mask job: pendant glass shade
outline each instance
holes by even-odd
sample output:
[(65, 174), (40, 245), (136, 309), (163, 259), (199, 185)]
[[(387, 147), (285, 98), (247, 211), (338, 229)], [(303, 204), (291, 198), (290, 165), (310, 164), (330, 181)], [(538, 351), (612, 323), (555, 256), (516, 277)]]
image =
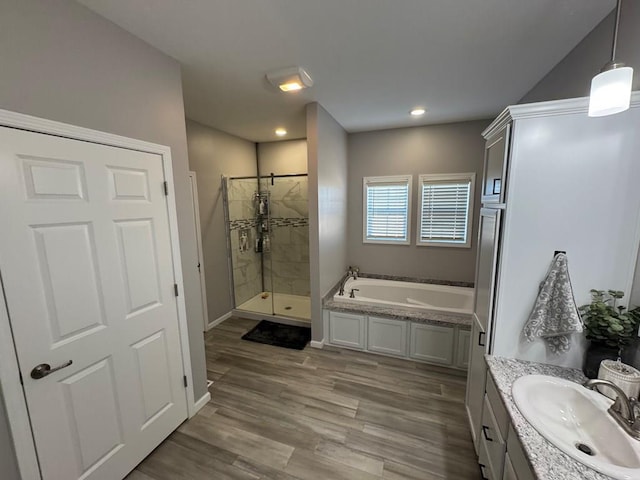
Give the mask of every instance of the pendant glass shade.
[(624, 111), (629, 108), (632, 88), (633, 70), (631, 67), (622, 67), (604, 71), (592, 78), (588, 116), (594, 117), (610, 115)]

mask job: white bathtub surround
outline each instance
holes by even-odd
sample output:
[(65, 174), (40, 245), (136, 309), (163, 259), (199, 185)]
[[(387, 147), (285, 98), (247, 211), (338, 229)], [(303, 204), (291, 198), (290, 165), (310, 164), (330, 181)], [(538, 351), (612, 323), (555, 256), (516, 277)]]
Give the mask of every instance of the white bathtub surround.
[[(369, 277), (347, 280), (344, 289), (345, 295), (341, 296), (334, 292), (324, 303), (324, 331), (328, 332), (325, 344), (403, 358), (461, 369), (467, 369), (473, 296), (473, 288), (418, 282), (407, 282)], [(350, 298), (351, 289), (356, 289), (354, 298)]]
[[(361, 278), (355, 279), (349, 278), (344, 286), (344, 295), (335, 294), (332, 299), (336, 302), (346, 301), (359, 304), (406, 308), (419, 311), (429, 311), (471, 315), (473, 306), (473, 288), (406, 282), (368, 278)], [(350, 294), (353, 290), (354, 299)]]
[[(448, 308), (442, 305), (442, 300), (432, 299), (435, 304), (440, 304), (440, 308), (427, 308), (423, 305), (412, 304), (408, 302), (404, 303), (377, 299), (365, 302), (358, 297), (361, 292), (355, 292), (356, 298), (349, 298), (350, 291), (345, 286), (345, 296), (336, 298), (337, 287), (325, 301), (323, 307), (327, 310), (338, 312), (364, 314), (415, 322), (446, 326), (458, 325), (470, 329), (472, 316), (470, 310), (463, 308)], [(375, 279), (381, 285), (387, 285), (380, 290), (393, 287), (397, 290), (404, 289), (401, 293), (394, 293), (393, 295), (407, 294), (414, 288), (424, 286), (432, 290), (443, 285), (414, 282), (400, 282), (395, 280)], [(472, 302), (473, 289), (468, 287), (446, 287), (452, 289), (448, 292), (456, 292), (463, 297), (457, 299), (463, 307), (470, 297)], [(355, 281), (373, 281), (372, 277), (364, 277)], [(353, 280), (349, 279), (346, 284), (353, 285)], [(418, 296), (413, 293), (413, 297)]]

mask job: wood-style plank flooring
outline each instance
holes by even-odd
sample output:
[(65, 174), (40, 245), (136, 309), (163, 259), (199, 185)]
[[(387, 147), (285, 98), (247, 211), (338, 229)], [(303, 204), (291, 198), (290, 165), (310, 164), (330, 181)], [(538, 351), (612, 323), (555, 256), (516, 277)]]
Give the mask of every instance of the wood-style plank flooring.
[(480, 479), (464, 407), (465, 378), (444, 369), (398, 359), (339, 349), (307, 349), (298, 351), (243, 341), (240, 337), (258, 322), (232, 317), (206, 334), (207, 376), (215, 382), (210, 389), (212, 400), (193, 418), (182, 425), (129, 475), (128, 480), (225, 479), (323, 480)]

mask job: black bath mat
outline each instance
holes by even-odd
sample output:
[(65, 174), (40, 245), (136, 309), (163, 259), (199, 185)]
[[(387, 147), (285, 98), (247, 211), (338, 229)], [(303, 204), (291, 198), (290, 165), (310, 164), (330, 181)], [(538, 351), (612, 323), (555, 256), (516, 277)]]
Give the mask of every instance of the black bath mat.
[(251, 330), (241, 337), (242, 339), (265, 344), (292, 349), (302, 350), (310, 340), (311, 336), (310, 328), (276, 323), (265, 320), (263, 320)]

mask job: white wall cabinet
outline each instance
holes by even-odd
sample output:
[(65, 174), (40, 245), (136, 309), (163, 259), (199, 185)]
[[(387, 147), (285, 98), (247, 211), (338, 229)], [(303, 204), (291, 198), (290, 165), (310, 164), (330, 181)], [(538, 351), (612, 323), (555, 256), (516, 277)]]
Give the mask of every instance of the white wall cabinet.
[(364, 350), (366, 347), (366, 316), (336, 312), (330, 312), (329, 319), (329, 340), (331, 344), (359, 350)]
[(487, 368), (484, 356), (485, 352), (485, 347), (486, 335), (474, 313), (474, 319), (471, 332), (470, 347), (470, 355), (467, 379), (466, 398), (465, 404), (470, 424), (472, 438), (476, 452), (479, 456), (479, 433), (481, 425), (482, 408), (485, 386)]
[(408, 335), (407, 322), (405, 321), (389, 319), (377, 317), (368, 317), (368, 335), (367, 350), (373, 352), (396, 356), (401, 356), (403, 357), (407, 355), (407, 339)]
[(434, 325), (413, 323), (412, 322), (411, 327), (410, 357), (432, 363), (447, 365), (451, 365), (453, 361), (454, 333), (454, 328)]

